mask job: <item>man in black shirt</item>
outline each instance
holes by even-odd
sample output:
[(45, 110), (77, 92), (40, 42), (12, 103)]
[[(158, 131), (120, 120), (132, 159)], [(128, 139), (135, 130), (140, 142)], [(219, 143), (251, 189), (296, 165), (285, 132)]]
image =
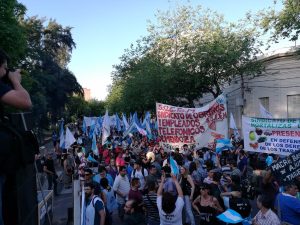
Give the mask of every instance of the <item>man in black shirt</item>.
[(57, 190), (57, 182), (56, 180), (58, 176), (57, 176), (54, 165), (54, 161), (52, 157), (53, 153), (48, 153), (47, 156), (47, 158), (44, 164), (44, 167), (43, 167), (45, 174), (46, 172), (48, 183), (48, 190), (51, 190), (52, 188), (52, 183), (53, 185), (53, 189), (55, 197), (56, 196), (58, 195)]

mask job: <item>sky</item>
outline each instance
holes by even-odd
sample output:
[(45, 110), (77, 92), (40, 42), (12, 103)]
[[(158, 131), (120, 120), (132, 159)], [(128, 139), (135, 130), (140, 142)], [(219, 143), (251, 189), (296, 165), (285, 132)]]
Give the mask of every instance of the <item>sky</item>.
[(107, 86), (111, 84), (111, 73), (113, 70), (113, 66), (120, 63), (119, 59), (127, 48), (141, 37), (147, 35), (147, 21), (156, 22), (156, 15), (158, 10), (165, 11), (174, 9), (179, 5), (201, 5), (205, 8), (209, 8), (218, 12), (224, 15), (225, 20), (233, 22), (243, 18), (246, 12), (250, 11), (254, 12), (272, 6), (273, 0), (166, 0), (87, 0), (83, 1), (75, 0), (18, 0), (26, 6), (27, 10), (26, 14), (28, 17), (33, 16), (45, 17), (48, 19), (55, 19), (60, 25), (72, 27), (72, 35), (77, 47), (72, 51), (72, 57), (68, 67), (74, 74), (82, 87), (91, 89), (91, 97), (100, 100), (104, 100), (108, 93)]

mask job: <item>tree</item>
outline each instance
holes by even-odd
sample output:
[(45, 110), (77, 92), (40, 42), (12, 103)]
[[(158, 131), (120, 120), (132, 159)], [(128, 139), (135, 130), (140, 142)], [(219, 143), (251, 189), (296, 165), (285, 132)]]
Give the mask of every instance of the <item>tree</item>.
[(11, 60), (10, 65), (15, 66), (17, 61), (23, 56), (25, 50), (26, 42), (26, 38), (25, 33), (23, 27), (19, 23), (19, 19), (24, 15), (26, 10), (25, 6), (19, 3), (15, 0), (0, 0), (0, 47), (7, 52)]
[(198, 7), (183, 6), (172, 12), (160, 12), (157, 17), (158, 21), (157, 25), (149, 24), (149, 36), (137, 42), (136, 46), (131, 46), (121, 58), (121, 63), (114, 67), (115, 71), (112, 75), (114, 82), (108, 97), (108, 104), (121, 105), (120, 101), (126, 102), (125, 110), (141, 112), (146, 109), (154, 109), (156, 101), (161, 101), (167, 104), (173, 104), (193, 107), (193, 101), (206, 93), (212, 93), (215, 97), (221, 94), (225, 85), (230, 83), (236, 76), (257, 75), (262, 69), (261, 63), (255, 59), (259, 49), (255, 40), (255, 29), (239, 24), (230, 24), (225, 22), (223, 17), (209, 10), (203, 10)]
[[(261, 16), (260, 24), (262, 28), (263, 28), (265, 32), (271, 32), (271, 41), (277, 41), (281, 38), (287, 38), (292, 41), (297, 41), (300, 33), (300, 0), (281, 0), (283, 7), (282, 11), (277, 12), (273, 9), (265, 10), (260, 12)], [(278, 1), (274, 1), (275, 7), (277, 2)]]

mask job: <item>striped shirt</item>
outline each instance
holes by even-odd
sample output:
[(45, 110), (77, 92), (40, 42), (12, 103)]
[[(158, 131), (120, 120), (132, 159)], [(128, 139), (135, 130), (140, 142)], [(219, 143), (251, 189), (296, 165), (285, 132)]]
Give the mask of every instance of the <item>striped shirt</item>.
[(160, 221), (159, 216), (159, 214), (156, 202), (157, 200), (157, 194), (154, 192), (149, 192), (149, 193), (143, 196), (143, 200), (145, 207), (147, 210), (147, 216), (151, 219), (155, 221)]
[(113, 185), (113, 189), (116, 193), (118, 191), (124, 194), (126, 194), (126, 198), (119, 196), (121, 195), (116, 194), (116, 199), (119, 204), (125, 204), (125, 201), (128, 196), (128, 194), (130, 190), (130, 185), (128, 177), (126, 175), (123, 177), (119, 175), (118, 175), (115, 180)]

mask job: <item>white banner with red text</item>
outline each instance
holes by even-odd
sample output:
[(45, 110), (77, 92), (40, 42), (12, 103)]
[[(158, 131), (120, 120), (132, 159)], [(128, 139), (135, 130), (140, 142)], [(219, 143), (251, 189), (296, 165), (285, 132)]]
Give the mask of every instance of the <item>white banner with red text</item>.
[(185, 144), (193, 146), (197, 149), (204, 147), (215, 148), (215, 140), (225, 138), (227, 138), (228, 130), (228, 121), (226, 99), (224, 95), (220, 95), (210, 103), (200, 108), (186, 108), (173, 106), (160, 103), (156, 103), (156, 110), (158, 126), (158, 131), (161, 143), (165, 150), (171, 150), (176, 148), (180, 148)]

